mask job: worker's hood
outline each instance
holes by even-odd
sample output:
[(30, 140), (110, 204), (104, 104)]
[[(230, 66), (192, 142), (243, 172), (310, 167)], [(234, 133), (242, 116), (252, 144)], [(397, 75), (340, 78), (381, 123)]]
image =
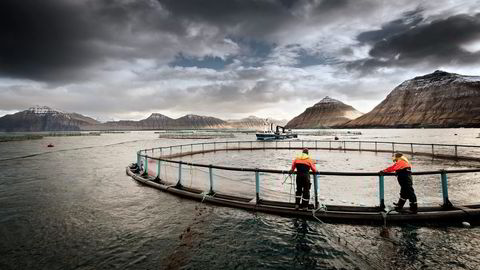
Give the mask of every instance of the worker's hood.
[(311, 157), (307, 154), (303, 153), (299, 154), (296, 156), (296, 159), (308, 159)]
[(402, 156), (398, 158), (392, 157), (394, 158), (392, 158), (394, 162), (396, 162), (400, 160), (402, 160), (409, 164), (410, 164), (410, 163), (406, 157), (404, 156)]

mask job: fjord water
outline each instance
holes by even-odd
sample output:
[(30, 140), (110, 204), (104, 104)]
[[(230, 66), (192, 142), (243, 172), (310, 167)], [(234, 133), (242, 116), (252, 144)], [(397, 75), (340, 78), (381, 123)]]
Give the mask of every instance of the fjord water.
[[(480, 265), (477, 248), (480, 244), (480, 227), (462, 228), (460, 223), (447, 226), (441, 224), (389, 226), (389, 238), (380, 237), (381, 226), (324, 224), (315, 221), (283, 217), (203, 204), (179, 198), (136, 183), (125, 175), (125, 166), (134, 161), (136, 150), (162, 146), (190, 143), (195, 140), (161, 140), (152, 132), (132, 132), (123, 134), (103, 134), (99, 136), (45, 138), (41, 140), (0, 143), (0, 218), (0, 269), (293, 269), (478, 269)], [(407, 129), (403, 130), (361, 130), (362, 135), (343, 136), (339, 139), (435, 143), (480, 144), (479, 129)], [(377, 171), (389, 164), (389, 154), (349, 153), (318, 151), (313, 154), (321, 166), (330, 170), (362, 171)], [(192, 160), (216, 162), (231, 165), (279, 168), (288, 164), (295, 152), (254, 152), (225, 153), (191, 157)], [(463, 203), (480, 201), (480, 185), (477, 174), (450, 179), (452, 200)], [(376, 203), (375, 190), (353, 194), (352, 190), (364, 189), (362, 180), (344, 184), (347, 199), (339, 199), (341, 190), (333, 187), (320, 195), (326, 201), (367, 204)], [(476, 163), (443, 161), (417, 157), (413, 159), (416, 170), (462, 167), (478, 167)], [(435, 187), (430, 187), (425, 179), (420, 178), (414, 182), (421, 202), (436, 203)], [(386, 182), (387, 199), (392, 201), (397, 193), (395, 179)], [(253, 140), (255, 135), (237, 134), (235, 140)], [(282, 195), (289, 196), (289, 187), (282, 187)], [(235, 182), (225, 188), (236, 190)], [(302, 139), (327, 139), (309, 136)], [(325, 183), (335, 184), (332, 179), (325, 179)], [(48, 143), (54, 144), (55, 148), (45, 148)]]

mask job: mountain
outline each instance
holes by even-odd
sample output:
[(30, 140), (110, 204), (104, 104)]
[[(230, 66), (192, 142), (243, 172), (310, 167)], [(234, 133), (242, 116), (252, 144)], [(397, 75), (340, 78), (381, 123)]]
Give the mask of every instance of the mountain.
[[(137, 121), (129, 120), (109, 121), (105, 123), (101, 123), (91, 118), (75, 113), (65, 113), (46, 107), (41, 107), (37, 106), (21, 112), (11, 115), (7, 115), (0, 118), (0, 131), (4, 131), (8, 132), (13, 131), (19, 132), (24, 131), (70, 131), (93, 130), (150, 130), (173, 129), (208, 129), (227, 128), (264, 130), (264, 119), (252, 116), (238, 120), (231, 120), (225, 121), (219, 118), (189, 114), (177, 119), (174, 119), (159, 113), (153, 113), (145, 119)], [(272, 123), (283, 126), (286, 121), (269, 120)]]
[(222, 128), (226, 127), (226, 122), (220, 119), (212, 117), (195, 115), (192, 114), (186, 115), (177, 119), (173, 119), (164, 115), (157, 113), (153, 113), (148, 118), (138, 121), (124, 120), (107, 122), (95, 128), (101, 130), (144, 130), (167, 129), (207, 129)]
[(14, 114), (4, 116), (0, 118), (0, 131), (9, 132), (31, 131), (35, 132), (42, 131), (78, 131), (82, 129), (82, 127), (89, 126), (93, 126), (99, 124), (99, 122), (91, 118), (75, 113), (64, 113), (45, 106), (41, 107), (37, 106)]
[(94, 128), (94, 129), (103, 130), (145, 130), (160, 129), (164, 129), (169, 128), (174, 121), (174, 119), (158, 113), (152, 113), (148, 118), (138, 121), (129, 120), (109, 121)]
[[(264, 130), (266, 119), (253, 116), (249, 116), (249, 117), (241, 119), (229, 120), (227, 120), (228, 126), (229, 128), (242, 129), (263, 130)], [(268, 118), (268, 122), (273, 123), (276, 127), (277, 125), (281, 126), (285, 126), (285, 125), (287, 121), (285, 120), (277, 120)]]
[(378, 105), (370, 112), (344, 125), (344, 127), (366, 128), (373, 127), (480, 127), (480, 77), (476, 76), (466, 76), (438, 70), (430, 74), (413, 78), (402, 83), (398, 86)]
[(289, 128), (301, 129), (316, 128), (328, 128), (344, 124), (351, 120), (356, 118), (362, 115), (362, 113), (358, 111), (353, 107), (342, 102), (327, 96), (313, 106), (308, 108), (301, 114), (297, 116), (287, 123), (286, 127)]
[(223, 128), (226, 126), (227, 122), (218, 118), (213, 117), (201, 116), (192, 114), (188, 114), (175, 120), (174, 123), (173, 128), (182, 129), (189, 128), (187, 129), (209, 128)]

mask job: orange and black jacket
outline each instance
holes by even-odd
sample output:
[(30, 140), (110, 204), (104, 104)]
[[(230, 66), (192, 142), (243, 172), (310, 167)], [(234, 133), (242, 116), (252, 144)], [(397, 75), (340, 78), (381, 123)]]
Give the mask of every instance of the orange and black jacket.
[(396, 172), (396, 171), (405, 169), (410, 168), (411, 170), (411, 166), (409, 162), (405, 157), (400, 157), (402, 158), (398, 158), (394, 164), (390, 166), (383, 170), (383, 172), (387, 173), (392, 172)]
[(295, 159), (292, 164), (291, 170), (293, 171), (297, 168), (297, 174), (304, 174), (308, 175), (310, 168), (315, 174), (316, 170), (315, 164), (313, 161), (307, 154), (302, 154)]
[(402, 156), (396, 160), (394, 164), (390, 166), (383, 170), (383, 172), (387, 173), (391, 172), (395, 172), (398, 177), (401, 178), (410, 178), (411, 176), (411, 165), (408, 160), (408, 159)]

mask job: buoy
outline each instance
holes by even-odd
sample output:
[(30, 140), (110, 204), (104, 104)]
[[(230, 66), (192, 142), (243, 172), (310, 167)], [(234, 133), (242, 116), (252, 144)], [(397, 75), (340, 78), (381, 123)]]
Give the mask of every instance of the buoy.
[(471, 226), (469, 222), (464, 221), (463, 223), (462, 221), (462, 226), (465, 228), (470, 228)]

